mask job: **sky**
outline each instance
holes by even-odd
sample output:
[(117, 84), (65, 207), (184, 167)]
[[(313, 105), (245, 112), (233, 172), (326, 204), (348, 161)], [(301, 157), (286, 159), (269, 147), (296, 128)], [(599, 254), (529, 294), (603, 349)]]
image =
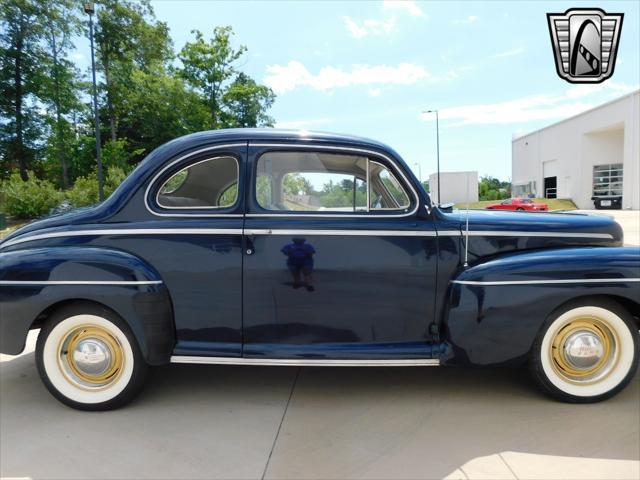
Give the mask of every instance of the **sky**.
[[(511, 176), (511, 141), (514, 135), (521, 135), (589, 109), (640, 88), (640, 2), (525, 2), (471, 1), (467, 2), (325, 1), (193, 1), (159, 0), (151, 2), (158, 19), (168, 23), (176, 51), (192, 38), (191, 30), (199, 29), (208, 37), (216, 25), (231, 25), (235, 32), (234, 42), (248, 46), (248, 52), (240, 64), (244, 71), (272, 88), (278, 97), (270, 113), (276, 120), (276, 126), (362, 135), (387, 143), (396, 150), (423, 180), (436, 170), (436, 127), (434, 114), (421, 114), (426, 110), (439, 110), (441, 171), (475, 170), (507, 181)], [(557, 77), (546, 15), (577, 7), (599, 7), (610, 13), (625, 13), (614, 76), (600, 85), (573, 85)]]

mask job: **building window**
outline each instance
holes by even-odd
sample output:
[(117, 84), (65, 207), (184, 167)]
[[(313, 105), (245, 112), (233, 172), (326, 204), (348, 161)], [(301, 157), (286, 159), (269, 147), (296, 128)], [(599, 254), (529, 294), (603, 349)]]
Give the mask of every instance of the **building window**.
[(607, 165), (598, 165), (593, 167), (593, 197), (601, 197), (622, 196), (623, 168), (623, 164), (611, 164)]

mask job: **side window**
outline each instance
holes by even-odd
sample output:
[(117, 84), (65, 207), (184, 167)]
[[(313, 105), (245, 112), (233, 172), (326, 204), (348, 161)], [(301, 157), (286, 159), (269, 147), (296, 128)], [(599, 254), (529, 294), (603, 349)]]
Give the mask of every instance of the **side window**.
[(508, 205), (512, 204), (512, 200), (511, 199), (507, 199), (502, 202), (503, 205)]
[(380, 209), (391, 210), (404, 209), (409, 207), (410, 203), (409, 197), (400, 183), (387, 167), (375, 161), (370, 161), (369, 165), (371, 190), (370, 201), (370, 209), (382, 210)]
[(187, 166), (170, 177), (160, 188), (157, 195), (157, 203), (160, 207), (170, 209), (199, 209), (226, 208), (234, 205), (238, 197), (237, 185), (239, 172), (237, 159), (229, 156), (222, 156), (199, 161)]
[(310, 152), (267, 152), (258, 159), (257, 170), (256, 197), (258, 204), (265, 209), (275, 211), (359, 212), (366, 212), (372, 210), (398, 210), (406, 208), (411, 204), (405, 190), (388, 168), (381, 164), (363, 156), (309, 151)]

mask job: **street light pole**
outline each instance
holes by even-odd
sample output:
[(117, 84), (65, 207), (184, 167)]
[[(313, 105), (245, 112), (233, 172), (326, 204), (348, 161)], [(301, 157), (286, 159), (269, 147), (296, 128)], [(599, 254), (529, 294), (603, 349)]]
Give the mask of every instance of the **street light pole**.
[(429, 110), (422, 113), (435, 113), (436, 119), (436, 131), (437, 153), (437, 203), (440, 204), (441, 202), (440, 195), (441, 197), (440, 188), (440, 171), (439, 148), (439, 121), (438, 110)]
[(84, 12), (89, 15), (89, 31), (91, 51), (92, 79), (92, 83), (93, 87), (92, 91), (94, 112), (95, 131), (96, 145), (97, 167), (99, 202), (104, 200), (104, 185), (103, 168), (101, 154), (101, 143), (99, 117), (98, 111), (95, 62), (92, 15), (95, 11), (93, 3), (84, 3)]

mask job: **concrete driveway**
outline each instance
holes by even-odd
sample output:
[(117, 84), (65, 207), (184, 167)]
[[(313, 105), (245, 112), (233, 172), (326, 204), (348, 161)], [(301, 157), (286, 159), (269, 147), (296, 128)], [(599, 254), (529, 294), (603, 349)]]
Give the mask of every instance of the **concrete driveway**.
[[(175, 365), (155, 369), (144, 392), (132, 405), (118, 411), (99, 413), (76, 412), (56, 402), (40, 382), (34, 364), (33, 346), (36, 332), (31, 332), (26, 352), (16, 357), (0, 356), (0, 477), (107, 479), (133, 478), (306, 479), (422, 479), (439, 478), (462, 479), (548, 479), (640, 479), (640, 384), (638, 375), (624, 392), (606, 402), (590, 405), (572, 405), (555, 402), (537, 391), (525, 370), (473, 370), (434, 368), (361, 369), (345, 368), (235, 367)], [(627, 243), (637, 215), (622, 220)]]

